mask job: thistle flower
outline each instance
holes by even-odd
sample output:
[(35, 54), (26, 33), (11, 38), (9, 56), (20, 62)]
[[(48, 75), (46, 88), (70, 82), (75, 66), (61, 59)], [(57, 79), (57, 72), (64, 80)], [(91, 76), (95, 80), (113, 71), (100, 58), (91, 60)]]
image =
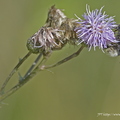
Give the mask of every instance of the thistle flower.
[(114, 18), (113, 17), (109, 17), (109, 16), (105, 14), (105, 12), (102, 13), (102, 11), (103, 7), (102, 6), (100, 10), (97, 9), (93, 11), (90, 11), (90, 7), (87, 5), (86, 4), (86, 9), (87, 13), (84, 13), (83, 18), (84, 16), (84, 20), (83, 20), (78, 17), (78, 20), (81, 22), (76, 22), (80, 25), (79, 26), (75, 28), (76, 33), (79, 40), (78, 42), (79, 42), (78, 44), (82, 43), (82, 42), (86, 44), (89, 48), (90, 51), (91, 47), (94, 47), (94, 51), (97, 46), (102, 50), (108, 47), (106, 46), (112, 43), (116, 43), (118, 42), (115, 37), (114, 32), (111, 30), (117, 26), (114, 21)]

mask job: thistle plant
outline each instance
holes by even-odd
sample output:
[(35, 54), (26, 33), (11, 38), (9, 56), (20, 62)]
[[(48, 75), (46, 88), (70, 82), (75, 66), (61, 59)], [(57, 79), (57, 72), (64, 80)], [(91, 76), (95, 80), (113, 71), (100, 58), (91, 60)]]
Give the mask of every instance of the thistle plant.
[(118, 43), (118, 41), (116, 40), (114, 32), (111, 30), (117, 27), (116, 22), (114, 22), (114, 18), (113, 17), (109, 17), (109, 16), (105, 14), (105, 12), (102, 13), (103, 6), (100, 10), (97, 9), (93, 11), (90, 11), (90, 8), (87, 4), (86, 9), (87, 13), (84, 13), (83, 18), (84, 16), (84, 20), (83, 20), (79, 18), (78, 18), (80, 22), (78, 22), (79, 26), (78, 28), (77, 26), (75, 30), (79, 39), (79, 43), (85, 42), (84, 43), (89, 47), (89, 51), (93, 46), (94, 48), (94, 49), (98, 46), (99, 48), (103, 50), (103, 49), (108, 48), (106, 47), (112, 43)]
[[(99, 10), (97, 9), (91, 12), (89, 7), (87, 4), (86, 9), (87, 13), (83, 14), (84, 20), (78, 17), (75, 19), (71, 19), (66, 16), (62, 11), (62, 10), (58, 9), (53, 6), (49, 10), (47, 19), (45, 25), (43, 26), (34, 34), (27, 40), (27, 45), (26, 45), (29, 51), (18, 63), (14, 68), (7, 78), (4, 82), (0, 90), (0, 101), (4, 100), (6, 98), (15, 92), (35, 76), (37, 72), (54, 67), (58, 66), (79, 55), (83, 49), (83, 48), (88, 47), (89, 49), (98, 47), (104, 51), (104, 50), (112, 48), (115, 50), (118, 49), (119, 51), (118, 45), (120, 40), (118, 38), (120, 32), (116, 32), (112, 30), (116, 28), (116, 31), (120, 31), (117, 29), (118, 27), (114, 21), (113, 17), (109, 17), (109, 16), (102, 12), (103, 7)], [(73, 45), (80, 46), (80, 48), (76, 52), (65, 58), (51, 65), (45, 65), (45, 62), (50, 59), (49, 58), (54, 50), (61, 50), (67, 43)], [(5, 89), (9, 81), (12, 77), (13, 75), (18, 69), (22, 64), (31, 54), (38, 54), (37, 58), (35, 60), (23, 77), (19, 74), (19, 79), (17, 84), (10, 89), (8, 90)], [(113, 46), (117, 46), (116, 48)]]

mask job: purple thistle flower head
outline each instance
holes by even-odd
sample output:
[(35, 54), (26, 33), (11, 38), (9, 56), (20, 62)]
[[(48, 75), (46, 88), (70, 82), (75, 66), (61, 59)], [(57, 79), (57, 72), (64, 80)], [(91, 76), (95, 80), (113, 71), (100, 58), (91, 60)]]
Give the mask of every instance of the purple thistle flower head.
[(116, 22), (114, 22), (114, 18), (113, 17), (109, 17), (109, 16), (105, 14), (105, 12), (102, 13), (103, 6), (100, 10), (97, 9), (93, 11), (90, 11), (90, 7), (87, 5), (86, 4), (86, 9), (87, 13), (84, 13), (83, 18), (85, 19), (83, 20), (78, 17), (78, 20), (81, 22), (76, 22), (80, 25), (79, 26), (75, 28), (76, 33), (79, 40), (79, 44), (83, 42), (89, 47), (89, 51), (91, 48), (92, 47), (94, 47), (94, 49), (98, 46), (99, 48), (103, 50), (103, 49), (108, 47), (106, 46), (112, 43), (116, 43), (118, 42), (115, 37), (114, 32), (111, 30), (116, 27), (117, 27)]

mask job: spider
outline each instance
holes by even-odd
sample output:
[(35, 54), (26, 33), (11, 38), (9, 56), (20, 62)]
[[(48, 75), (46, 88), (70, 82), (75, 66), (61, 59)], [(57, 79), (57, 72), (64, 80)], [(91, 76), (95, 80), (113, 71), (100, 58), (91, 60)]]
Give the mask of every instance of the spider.
[[(77, 45), (78, 40), (76, 36), (76, 34), (74, 30), (75, 28), (78, 24), (76, 19), (70, 19), (66, 17), (62, 11), (62, 10), (55, 8), (55, 6), (52, 6), (49, 11), (48, 13), (48, 17), (44, 26), (43, 26), (31, 37), (27, 40), (27, 45), (26, 45), (29, 51), (18, 63), (14, 68), (5, 81), (2, 86), (0, 90), (0, 101), (2, 101), (9, 96), (15, 92), (26, 83), (33, 77), (35, 76), (37, 72), (43, 70), (55, 67), (64, 63), (79, 55), (85, 46), (83, 43), (80, 48), (76, 52), (65, 58), (52, 65), (49, 65), (47, 66), (44, 64), (48, 59), (54, 50), (60, 50), (68, 43), (73, 45)], [(38, 54), (37, 58), (35, 60), (26, 73), (22, 78), (20, 74), (19, 81), (17, 84), (7, 91), (5, 91), (6, 86), (13, 75), (18, 69), (22, 64), (32, 53), (34, 54)], [(41, 57), (43, 59), (40, 61)], [(38, 62), (38, 66), (37, 64)]]

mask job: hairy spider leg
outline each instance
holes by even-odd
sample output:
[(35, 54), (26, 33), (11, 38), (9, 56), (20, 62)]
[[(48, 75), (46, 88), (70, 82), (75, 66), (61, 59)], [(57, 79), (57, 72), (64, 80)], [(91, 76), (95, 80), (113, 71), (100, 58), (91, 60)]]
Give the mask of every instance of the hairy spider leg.
[[(49, 56), (50, 58), (50, 55), (49, 54), (43, 57), (43, 58), (40, 62), (36, 67), (36, 68), (33, 67), (35, 67), (34, 63), (36, 63), (37, 64), (42, 55), (42, 53), (40, 53), (31, 66), (23, 78), (23, 80), (22, 81), (18, 83), (10, 89), (4, 93), (2, 94), (0, 94), (0, 102), (1, 102), (5, 99), (11, 95), (15, 92), (25, 84), (32, 78), (36, 75), (39, 70), (39, 68), (40, 64), (41, 64), (45, 63)], [(32, 69), (34, 68), (34, 70)]]
[(48, 65), (48, 66), (43, 65), (40, 67), (40, 71), (41, 70), (52, 68), (62, 64), (74, 58), (75, 57), (76, 57), (80, 54), (84, 47), (83, 45), (77, 50), (79, 51), (77, 51), (71, 55), (63, 59), (52, 65)]
[(36, 59), (32, 64), (31, 66), (26, 73), (23, 78), (24, 79), (28, 76), (29, 76), (31, 72), (39, 61), (43, 54), (41, 52)]
[(11, 78), (18, 69), (23, 63), (31, 54), (31, 52), (29, 52), (21, 59), (20, 60), (16, 66), (14, 68), (6, 79), (2, 86), (0, 90), (0, 94), (3, 94), (5, 88), (7, 84)]

